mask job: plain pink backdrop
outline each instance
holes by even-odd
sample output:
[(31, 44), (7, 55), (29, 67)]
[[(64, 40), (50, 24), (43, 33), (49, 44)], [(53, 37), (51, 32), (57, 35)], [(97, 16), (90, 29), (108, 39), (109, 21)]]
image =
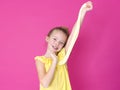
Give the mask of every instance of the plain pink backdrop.
[[(44, 54), (46, 49), (45, 37), (48, 31), (52, 28), (56, 26), (62, 26), (60, 25), (68, 26), (71, 30), (74, 23), (77, 18), (78, 12), (81, 4), (88, 0), (30, 0), (0, 0), (0, 90), (39, 90), (39, 83), (34, 60), (34, 56)], [(92, 0), (94, 7), (94, 9), (86, 15), (82, 26), (80, 34), (74, 47), (69, 60), (68, 65), (71, 83), (73, 90), (120, 90), (120, 11), (120, 0)]]

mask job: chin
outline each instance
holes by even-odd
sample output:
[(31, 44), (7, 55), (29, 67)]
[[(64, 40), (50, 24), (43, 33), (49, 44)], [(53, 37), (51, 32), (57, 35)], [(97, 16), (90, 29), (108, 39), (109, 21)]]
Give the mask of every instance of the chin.
[(54, 50), (53, 52), (57, 54), (58, 52), (59, 54), (60, 50)]
[(61, 49), (57, 50), (57, 53), (61, 51), (62, 47)]

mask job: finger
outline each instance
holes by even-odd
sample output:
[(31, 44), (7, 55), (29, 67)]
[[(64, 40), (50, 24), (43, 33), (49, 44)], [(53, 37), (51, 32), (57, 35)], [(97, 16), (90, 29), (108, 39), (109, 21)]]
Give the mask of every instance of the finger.
[(54, 57), (53, 53), (49, 54), (52, 56), (50, 57)]

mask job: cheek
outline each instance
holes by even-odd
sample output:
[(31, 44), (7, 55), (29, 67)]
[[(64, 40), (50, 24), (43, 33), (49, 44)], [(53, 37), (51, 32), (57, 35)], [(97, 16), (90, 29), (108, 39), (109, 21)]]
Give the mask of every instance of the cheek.
[(52, 44), (55, 42), (53, 40), (48, 40), (50, 41), (47, 43)]
[(52, 43), (53, 42), (48, 41), (47, 43), (48, 47), (51, 47)]
[(62, 49), (64, 45), (59, 45), (59, 48)]

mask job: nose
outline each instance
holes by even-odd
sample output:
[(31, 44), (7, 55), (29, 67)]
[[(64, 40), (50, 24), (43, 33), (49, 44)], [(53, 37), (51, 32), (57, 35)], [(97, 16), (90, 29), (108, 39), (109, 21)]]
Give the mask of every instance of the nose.
[(60, 43), (56, 41), (54, 44), (56, 45), (54, 46), (58, 46), (59, 44)]

